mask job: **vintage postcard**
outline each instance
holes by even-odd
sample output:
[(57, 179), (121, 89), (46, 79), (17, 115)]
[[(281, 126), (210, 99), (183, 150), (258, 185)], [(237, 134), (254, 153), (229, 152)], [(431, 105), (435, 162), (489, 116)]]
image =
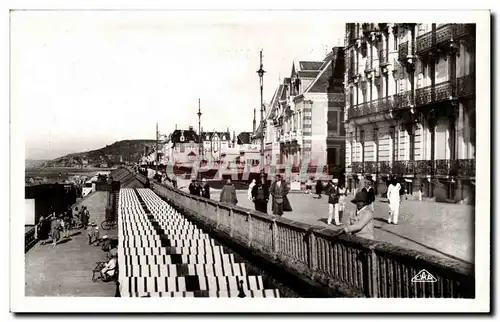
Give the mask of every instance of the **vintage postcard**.
[(14, 10), (10, 11), (11, 214), (11, 311), (22, 312), (490, 312), (490, 198), (490, 13), (486, 11), (422, 11), (234, 10)]

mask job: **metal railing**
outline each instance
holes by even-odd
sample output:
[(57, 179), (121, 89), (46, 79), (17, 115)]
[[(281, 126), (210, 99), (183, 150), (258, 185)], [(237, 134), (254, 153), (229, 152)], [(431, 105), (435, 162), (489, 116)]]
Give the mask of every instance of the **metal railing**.
[(449, 42), (453, 39), (457, 39), (471, 33), (466, 24), (446, 24), (441, 26), (434, 31), (430, 31), (417, 37), (416, 40), (416, 53), (420, 54), (431, 50), (442, 44), (445, 44)]
[[(171, 187), (156, 184), (152, 186), (155, 192), (196, 222), (239, 245), (248, 249), (270, 263), (286, 269), (294, 274), (333, 289), (345, 296), (358, 297), (424, 297), (475, 298), (474, 267), (455, 260), (445, 259), (406, 249), (382, 242), (369, 240), (346, 235), (337, 236), (335, 232), (330, 229), (308, 225), (277, 216), (269, 215), (187, 194)], [(424, 269), (437, 279), (437, 283), (412, 283), (411, 278)]]
[(372, 161), (358, 162), (352, 162), (351, 171), (352, 173), (371, 174), (388, 174), (416, 176), (426, 176), (435, 175), (442, 176), (475, 177), (475, 159), (465, 159), (447, 160), (400, 160), (391, 162), (389, 161), (382, 161), (376, 162)]

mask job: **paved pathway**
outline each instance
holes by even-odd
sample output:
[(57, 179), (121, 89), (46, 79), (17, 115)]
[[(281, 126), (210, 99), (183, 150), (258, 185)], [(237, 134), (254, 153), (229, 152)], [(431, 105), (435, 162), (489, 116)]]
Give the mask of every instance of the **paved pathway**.
[[(384, 199), (378, 199), (375, 204), (375, 238), (389, 243), (439, 256), (453, 258), (473, 263), (474, 259), (474, 206), (404, 200), (401, 206), (398, 225), (391, 225), (386, 222), (388, 215), (388, 205)], [(326, 220), (328, 216), (328, 199), (324, 195), (322, 199), (316, 199), (316, 195), (309, 195), (301, 193), (294, 193), (288, 195), (294, 211), (283, 214), (285, 218), (315, 225), (326, 226)], [(237, 191), (238, 205), (247, 208), (253, 209), (253, 203), (247, 199), (247, 191)], [(213, 191), (210, 197), (216, 201), (219, 197), (219, 191)], [(347, 202), (348, 211), (354, 211), (355, 207), (352, 203)], [(344, 224), (348, 216), (344, 216), (343, 220)], [(269, 203), (268, 212), (270, 213), (271, 206)], [(352, 195), (347, 198), (352, 200)], [(337, 229), (333, 225), (331, 229)]]
[[(95, 261), (104, 261), (106, 257), (100, 247), (88, 245), (88, 241), (86, 231), (81, 230), (68, 241), (62, 242), (55, 247), (50, 244), (42, 245), (38, 243), (25, 254), (25, 296), (115, 296), (116, 283), (92, 282), (92, 269), (96, 266)], [(107, 199), (107, 192), (94, 192), (80, 203), (88, 207), (92, 221), (99, 225), (105, 219), (105, 207)], [(116, 237), (118, 233), (114, 230), (105, 232), (109, 237)]]

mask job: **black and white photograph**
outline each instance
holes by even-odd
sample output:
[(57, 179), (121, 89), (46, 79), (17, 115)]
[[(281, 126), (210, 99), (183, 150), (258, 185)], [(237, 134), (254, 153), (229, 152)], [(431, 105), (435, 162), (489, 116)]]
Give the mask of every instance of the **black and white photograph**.
[[(10, 252), (11, 312), (366, 312), (488, 312), (490, 308), (490, 11), (370, 11), (118, 10), (66, 10), (11, 10), (9, 23), (11, 175)], [(418, 299), (419, 306), (398, 305), (399, 300)]]

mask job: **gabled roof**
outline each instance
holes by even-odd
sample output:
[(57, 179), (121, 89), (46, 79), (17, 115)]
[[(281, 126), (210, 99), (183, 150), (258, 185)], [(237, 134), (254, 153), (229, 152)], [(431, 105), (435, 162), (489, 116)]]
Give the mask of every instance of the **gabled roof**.
[[(199, 138), (197, 133), (193, 130), (174, 130), (174, 131), (171, 136), (171, 141), (174, 145), (178, 143), (184, 143), (192, 141), (197, 142), (198, 142)], [(180, 141), (182, 136), (184, 136), (184, 141)]]
[(208, 141), (209, 140), (211, 140), (214, 136), (215, 135), (222, 140), (222, 138), (225, 134), (226, 138), (226, 141), (230, 141), (231, 139), (230, 132), (225, 131), (223, 132), (216, 131), (212, 131), (210, 132), (202, 132), (202, 138), (203, 140), (207, 140), (207, 134), (209, 137)]
[(237, 144), (239, 145), (244, 144), (248, 144), (252, 143), (250, 142), (251, 134), (253, 133), (249, 132), (241, 132), (237, 137)]
[(323, 63), (322, 61), (299, 61), (299, 70), (304, 71), (312, 71), (319, 70)]
[(342, 87), (344, 69), (344, 53), (342, 47), (334, 47), (333, 52), (325, 57), (325, 61), (323, 65), (320, 73), (317, 77), (304, 92), (317, 93), (333, 93), (335, 87)]

